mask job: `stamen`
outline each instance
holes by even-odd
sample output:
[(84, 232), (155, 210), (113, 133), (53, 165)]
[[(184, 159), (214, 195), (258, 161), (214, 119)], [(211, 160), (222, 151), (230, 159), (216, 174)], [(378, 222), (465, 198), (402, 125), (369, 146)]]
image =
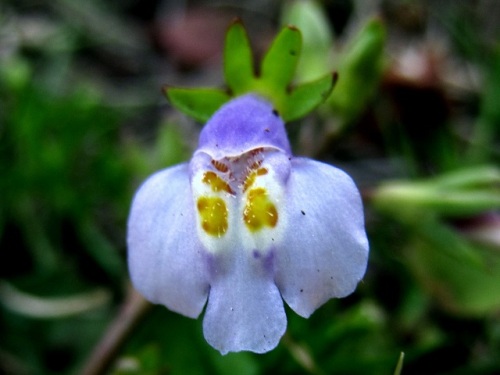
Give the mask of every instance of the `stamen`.
[(226, 192), (234, 195), (234, 191), (231, 189), (230, 185), (226, 182), (214, 172), (210, 171), (204, 173), (202, 181), (204, 183), (210, 185), (213, 192), (225, 191)]
[(247, 175), (244, 181), (243, 188), (243, 192), (245, 192), (254, 184), (257, 177), (258, 176), (262, 176), (267, 174), (268, 170), (265, 168), (260, 168), (256, 170), (254, 170)]
[(258, 168), (262, 165), (262, 160), (256, 160), (258, 161), (254, 161), (249, 167), (250, 170), (254, 170)]
[(219, 171), (223, 173), (224, 173), (228, 172), (229, 168), (227, 165), (222, 162), (218, 160), (211, 160), (211, 164)]

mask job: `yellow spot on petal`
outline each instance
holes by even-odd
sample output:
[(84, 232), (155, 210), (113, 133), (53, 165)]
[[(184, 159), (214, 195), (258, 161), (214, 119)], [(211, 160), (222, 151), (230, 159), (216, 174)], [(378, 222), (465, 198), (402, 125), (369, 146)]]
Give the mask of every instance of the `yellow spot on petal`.
[(201, 226), (206, 233), (210, 235), (220, 237), (224, 235), (228, 228), (228, 213), (225, 202), (220, 197), (207, 197), (203, 196), (203, 197), (198, 198), (197, 205), (198, 212), (201, 220)]
[(226, 191), (227, 193), (234, 194), (233, 190), (231, 188), (227, 182), (226, 182), (221, 178), (214, 172), (210, 171), (204, 173), (203, 177), (202, 182), (211, 186), (212, 191), (217, 192), (222, 191)]
[(278, 221), (278, 213), (276, 208), (269, 198), (267, 192), (264, 188), (256, 188), (249, 191), (247, 200), (243, 214), (243, 218), (246, 225), (252, 232), (260, 230), (265, 226), (271, 227), (271, 228), (275, 227)]

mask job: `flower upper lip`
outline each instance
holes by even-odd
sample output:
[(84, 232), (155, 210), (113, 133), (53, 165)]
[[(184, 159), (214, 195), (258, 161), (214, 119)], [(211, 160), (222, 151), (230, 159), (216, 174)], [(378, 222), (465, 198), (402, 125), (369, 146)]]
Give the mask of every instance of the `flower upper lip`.
[(196, 152), (204, 152), (217, 161), (225, 157), (236, 157), (257, 148), (272, 148), (291, 154), (291, 150), (283, 120), (279, 117), (271, 104), (259, 96), (252, 94), (247, 94), (234, 101), (232, 107), (223, 106), (206, 124), (200, 134), (199, 145)]

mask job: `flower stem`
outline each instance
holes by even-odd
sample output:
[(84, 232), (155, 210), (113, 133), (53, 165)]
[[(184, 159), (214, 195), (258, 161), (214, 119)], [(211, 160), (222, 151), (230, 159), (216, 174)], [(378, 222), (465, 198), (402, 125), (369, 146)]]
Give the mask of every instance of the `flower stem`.
[(133, 288), (129, 285), (126, 299), (122, 307), (93, 351), (90, 356), (80, 374), (83, 375), (96, 375), (103, 374), (108, 368), (119, 351), (121, 346), (132, 331), (135, 326), (152, 305), (148, 302)]

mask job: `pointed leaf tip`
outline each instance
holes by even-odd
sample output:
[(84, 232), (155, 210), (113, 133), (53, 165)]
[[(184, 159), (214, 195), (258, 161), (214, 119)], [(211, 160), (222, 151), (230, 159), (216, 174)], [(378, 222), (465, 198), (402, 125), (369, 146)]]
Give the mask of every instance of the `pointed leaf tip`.
[(241, 18), (238, 16), (237, 16), (233, 18), (228, 27), (228, 29), (232, 27), (235, 24), (241, 24), (243, 27), (243, 22)]
[(332, 91), (338, 76), (336, 72), (326, 75), (314, 81), (305, 83), (293, 89), (287, 99), (285, 109), (283, 112), (283, 117), (285, 121), (295, 120), (303, 116), (304, 116), (326, 100)]
[(255, 78), (253, 62), (253, 56), (249, 38), (241, 19), (235, 18), (229, 27), (226, 34), (224, 49), (224, 76), (228, 86), (234, 95), (238, 95), (249, 90)]
[(283, 28), (273, 41), (268, 51), (263, 59), (261, 67), (261, 79), (270, 86), (281, 91), (286, 90), (293, 78), (300, 55), (302, 47), (302, 37), (300, 32), (296, 27), (288, 26)]

